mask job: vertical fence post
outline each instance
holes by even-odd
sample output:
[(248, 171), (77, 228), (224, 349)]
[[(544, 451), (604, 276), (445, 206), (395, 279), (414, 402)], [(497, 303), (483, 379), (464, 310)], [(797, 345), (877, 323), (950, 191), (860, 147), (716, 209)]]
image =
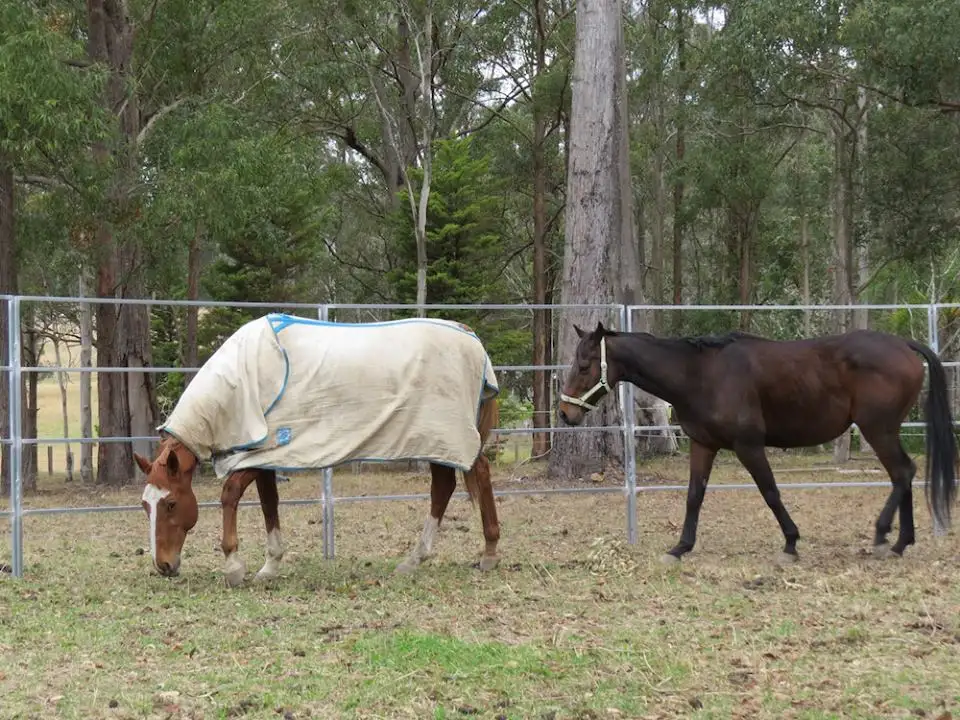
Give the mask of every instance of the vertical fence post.
[[(334, 542), (334, 502), (332, 482), (333, 468), (327, 467), (322, 470), (323, 477), (321, 498), (323, 557), (328, 560), (333, 559), (335, 555)], [(321, 321), (328, 321), (328, 308), (325, 304), (318, 308), (318, 316)]]
[(10, 450), (10, 505), (12, 513), (11, 529), (12, 541), (12, 575), (19, 578), (23, 576), (23, 519), (22, 496), (22, 415), (20, 321), (20, 297), (11, 297), (7, 302), (9, 365), (8, 377), (9, 387), (9, 420), (11, 445)]
[[(624, 449), (624, 464), (628, 544), (636, 544), (638, 532), (637, 525), (636, 457), (635, 440), (635, 413), (634, 386), (628, 382), (620, 382), (620, 398), (623, 415)], [(620, 326), (623, 331), (632, 332), (632, 314), (630, 306), (620, 306)]]

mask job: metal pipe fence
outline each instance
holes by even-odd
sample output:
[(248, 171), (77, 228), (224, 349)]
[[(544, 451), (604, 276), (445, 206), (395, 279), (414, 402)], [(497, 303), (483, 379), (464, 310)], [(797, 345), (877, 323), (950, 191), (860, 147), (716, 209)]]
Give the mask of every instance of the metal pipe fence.
[[(23, 377), (29, 373), (195, 373), (199, 368), (154, 366), (141, 368), (122, 367), (24, 366), (21, 339), (22, 304), (98, 304), (310, 311), (323, 321), (343, 312), (377, 313), (423, 309), (430, 311), (483, 311), (528, 313), (534, 310), (567, 311), (602, 311), (610, 314), (617, 329), (630, 332), (637, 327), (636, 317), (643, 312), (802, 312), (905, 311), (925, 315), (927, 342), (935, 352), (940, 352), (938, 310), (960, 308), (960, 303), (845, 305), (695, 305), (685, 306), (663, 305), (635, 306), (612, 304), (556, 305), (460, 304), (330, 304), (203, 301), (0, 295), (0, 307), (5, 309), (8, 321), (6, 343), (8, 363), (0, 367), (0, 376), (6, 376), (9, 400), (8, 405), (9, 435), (0, 439), (0, 444), (9, 447), (9, 510), (0, 511), (0, 517), (9, 520), (11, 536), (11, 575), (24, 576), (23, 519), (30, 515), (75, 514), (140, 511), (140, 505), (25, 508), (23, 502), (23, 453), (26, 446), (70, 443), (89, 444), (160, 440), (158, 436), (112, 437), (23, 437)], [(637, 426), (634, 386), (622, 383), (617, 390), (623, 424), (594, 427), (522, 427), (497, 429), (497, 436), (594, 432), (615, 432), (623, 434), (624, 454), (624, 482), (622, 487), (587, 487), (496, 490), (496, 496), (623, 493), (625, 499), (627, 541), (631, 544), (637, 543), (638, 525), (637, 500), (639, 493), (686, 490), (686, 485), (672, 484), (637, 486), (636, 434), (680, 430), (676, 424)], [(323, 554), (326, 559), (334, 558), (335, 505), (342, 503), (422, 500), (430, 497), (427, 493), (335, 497), (333, 485), (333, 468), (323, 468), (319, 497), (285, 500), (280, 503), (288, 506), (321, 505)], [(840, 481), (832, 482), (785, 482), (780, 487), (799, 489), (886, 487), (887, 481)], [(567, 364), (517, 365), (494, 365), (496, 372), (563, 371)], [(736, 490), (756, 487), (750, 483), (713, 484), (709, 490)], [(926, 427), (924, 422), (905, 422), (902, 427)], [(219, 507), (219, 503), (203, 502), (201, 508)], [(960, 362), (944, 362), (946, 367), (960, 367)], [(255, 501), (244, 501), (241, 506), (257, 505)]]

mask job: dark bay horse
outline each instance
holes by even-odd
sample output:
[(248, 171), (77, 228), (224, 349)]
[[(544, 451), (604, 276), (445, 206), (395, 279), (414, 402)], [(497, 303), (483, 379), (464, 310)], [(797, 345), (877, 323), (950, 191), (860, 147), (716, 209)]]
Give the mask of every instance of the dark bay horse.
[[(685, 518), (680, 540), (663, 559), (674, 563), (694, 547), (700, 510), (716, 453), (722, 449), (732, 450), (754, 480), (786, 538), (781, 561), (796, 560), (799, 531), (783, 504), (764, 447), (794, 448), (829, 443), (855, 422), (890, 476), (893, 488), (875, 524), (874, 552), (900, 556), (915, 540), (912, 488), (916, 467), (900, 443), (900, 425), (916, 402), (923, 384), (924, 369), (917, 353), (927, 360), (930, 380), (926, 409), (926, 492), (932, 515), (939, 526), (948, 527), (957, 485), (955, 474), (957, 448), (943, 367), (935, 352), (921, 343), (870, 330), (796, 341), (774, 341), (739, 332), (717, 337), (659, 338), (647, 333), (610, 332), (599, 323), (592, 333), (574, 326), (580, 338), (558, 407), (561, 421), (576, 426), (619, 381), (629, 382), (673, 405), (679, 424), (690, 439), (690, 473)], [(896, 510), (899, 514), (899, 536), (891, 548), (886, 544)]]

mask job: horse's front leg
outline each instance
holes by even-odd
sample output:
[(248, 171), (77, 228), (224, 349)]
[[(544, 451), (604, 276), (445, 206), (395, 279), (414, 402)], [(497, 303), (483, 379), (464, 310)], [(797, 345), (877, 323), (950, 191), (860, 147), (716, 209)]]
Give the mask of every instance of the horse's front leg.
[(259, 471), (253, 470), (242, 470), (231, 473), (224, 482), (221, 495), (221, 503), (223, 516), (222, 523), (222, 538), (221, 545), (225, 558), (224, 572), (227, 585), (235, 588), (243, 582), (247, 568), (238, 551), (237, 514), (239, 503), (247, 487), (257, 478)]
[(412, 550), (408, 558), (398, 565), (395, 572), (402, 573), (409, 573), (414, 571), (422, 561), (433, 554), (433, 545), (439, 526), (456, 486), (456, 472), (454, 468), (431, 463), (431, 506), (430, 513), (426, 519), (419, 540)]
[(681, 559), (683, 555), (691, 551), (695, 545), (699, 518), (707, 486), (717, 451), (708, 448), (695, 440), (691, 440), (690, 451), (690, 471), (684, 523), (679, 542), (663, 556), (662, 561), (667, 564), (675, 563)]
[(256, 480), (258, 493), (265, 522), (266, 536), (266, 556), (265, 563), (255, 576), (255, 580), (264, 581), (277, 577), (284, 550), (281, 537), (279, 517), (279, 499), (276, 478), (276, 472), (272, 470), (260, 470)]

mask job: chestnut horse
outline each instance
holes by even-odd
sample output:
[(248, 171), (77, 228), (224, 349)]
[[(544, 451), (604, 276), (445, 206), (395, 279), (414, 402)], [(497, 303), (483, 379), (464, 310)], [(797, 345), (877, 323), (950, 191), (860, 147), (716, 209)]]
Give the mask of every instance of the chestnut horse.
[[(899, 556), (915, 541), (912, 482), (917, 468), (900, 443), (900, 427), (923, 387), (924, 369), (917, 352), (927, 360), (930, 380), (926, 409), (926, 492), (935, 523), (948, 528), (956, 487), (957, 448), (943, 367), (935, 352), (921, 343), (870, 330), (795, 341), (774, 341), (739, 332), (717, 337), (659, 338), (647, 333), (612, 332), (599, 323), (592, 333), (574, 326), (580, 338), (559, 405), (559, 416), (564, 423), (576, 426), (619, 381), (629, 382), (672, 404), (681, 429), (690, 437), (689, 483), (684, 524), (678, 544), (664, 556), (664, 562), (676, 562), (694, 547), (700, 510), (716, 453), (722, 449), (732, 450), (751, 475), (784, 534), (785, 542), (779, 561), (796, 561), (799, 531), (783, 504), (764, 447), (794, 448), (818, 445), (835, 439), (855, 422), (888, 473), (894, 486), (875, 524), (874, 552)], [(898, 538), (891, 548), (886, 544), (896, 510), (900, 521)]]
[[(173, 434), (163, 432), (155, 458), (152, 462), (138, 454), (133, 457), (147, 478), (141, 501), (150, 521), (151, 556), (157, 571), (164, 576), (175, 576), (179, 573), (181, 552), (188, 532), (195, 526), (198, 518), (198, 503), (192, 487), (193, 476), (199, 461), (198, 455)], [(255, 577), (260, 580), (276, 577), (284, 551), (280, 530), (279, 505), (276, 471), (268, 467), (242, 467), (226, 474), (221, 495), (222, 517), (222, 548), (225, 558), (225, 576), (229, 586), (239, 585), (245, 577), (246, 567), (238, 551), (237, 512), (241, 498), (251, 483), (256, 483), (266, 528), (266, 561)], [(485, 544), (480, 563), (481, 570), (490, 570), (498, 564), (497, 549), (500, 533), (490, 474), (490, 465), (482, 449), (500, 420), (496, 396), (484, 395), (477, 410), (475, 429), (479, 435), (479, 451), (471, 466), (463, 472), (466, 489), (472, 503), (479, 504)], [(431, 461), (431, 508), (418, 541), (408, 556), (397, 568), (397, 572), (411, 572), (426, 558), (432, 555), (435, 537), (456, 485), (456, 467)], [(237, 392), (236, 378), (230, 377), (221, 392)], [(287, 327), (291, 319), (278, 316), (279, 327)], [(333, 324), (293, 319), (297, 323), (319, 325)], [(467, 326), (459, 326), (464, 330), (472, 334)], [(386, 415), (377, 419), (382, 423)]]
[[(192, 480), (198, 461), (196, 455), (174, 437), (166, 436), (161, 441), (153, 463), (136, 453), (136, 463), (147, 477), (142, 503), (150, 519), (151, 552), (157, 572), (165, 576), (176, 576), (179, 572), (181, 551), (188, 532), (197, 524), (198, 504), (192, 488)], [(238, 551), (237, 512), (241, 498), (251, 483), (256, 483), (266, 528), (266, 561), (254, 578), (266, 581), (277, 576), (284, 549), (280, 534), (279, 499), (275, 470), (253, 468), (232, 472), (224, 482), (221, 494), (222, 518), (222, 548), (225, 558), (225, 575), (228, 586), (242, 584), (247, 568)], [(479, 504), (485, 544), (479, 565), (482, 570), (494, 569), (499, 560), (497, 549), (500, 532), (490, 475), (489, 461), (481, 451), (470, 470), (464, 473), (465, 486), (471, 501)], [(418, 541), (407, 558), (397, 567), (397, 572), (408, 573), (433, 554), (434, 539), (456, 485), (456, 468), (431, 462), (431, 508)], [(497, 425), (499, 414), (496, 397), (482, 401), (479, 413), (478, 429), (484, 443)]]

